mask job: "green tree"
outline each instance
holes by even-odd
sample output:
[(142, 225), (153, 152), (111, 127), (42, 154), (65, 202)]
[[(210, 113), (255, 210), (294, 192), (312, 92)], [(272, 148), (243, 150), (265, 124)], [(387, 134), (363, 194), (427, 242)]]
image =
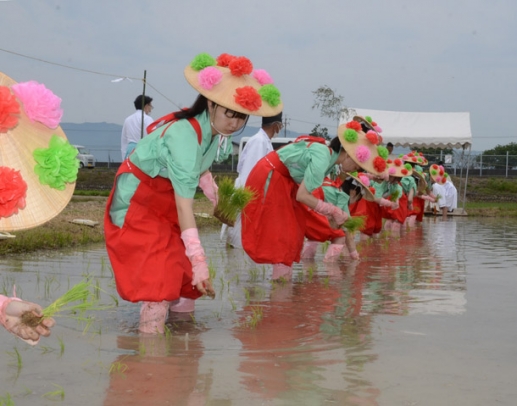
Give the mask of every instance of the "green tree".
[(315, 100), (312, 109), (319, 109), (321, 117), (328, 117), (335, 120), (339, 124), (340, 117), (344, 114), (346, 119), (354, 114), (353, 109), (349, 109), (343, 105), (343, 96), (336, 94), (335, 91), (325, 85), (320, 87), (315, 91), (311, 92), (315, 95)]
[(517, 143), (512, 142), (506, 145), (498, 145), (494, 148), (489, 150), (485, 150), (481, 155), (476, 157), (476, 162), (484, 167), (506, 168), (507, 162), (507, 153), (508, 155), (508, 166), (511, 167), (517, 166)]
[(317, 124), (311, 131), (309, 135), (321, 137), (327, 140), (331, 140), (331, 138), (328, 134), (328, 129), (325, 127), (321, 127), (320, 129), (320, 124)]

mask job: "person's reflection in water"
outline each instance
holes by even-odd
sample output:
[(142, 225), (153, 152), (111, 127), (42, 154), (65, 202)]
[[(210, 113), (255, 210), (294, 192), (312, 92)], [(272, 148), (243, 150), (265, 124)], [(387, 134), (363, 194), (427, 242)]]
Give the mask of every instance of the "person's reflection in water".
[(199, 360), (203, 354), (202, 342), (197, 337), (199, 331), (195, 331), (191, 324), (187, 322), (178, 321), (174, 328), (174, 335), (154, 335), (142, 333), (136, 336), (118, 336), (117, 341), (118, 348), (133, 353), (119, 356), (112, 364), (110, 370), (110, 383), (103, 406), (138, 405), (177, 405), (200, 406), (206, 404), (207, 395), (211, 386), (212, 376), (202, 376), (198, 375)]
[[(296, 401), (302, 404), (323, 404), (329, 401), (344, 405), (377, 405), (378, 390), (360, 376), (361, 364), (374, 361), (375, 357), (362, 353), (370, 347), (369, 317), (360, 315), (361, 300), (354, 296), (361, 296), (361, 288), (354, 285), (355, 271), (351, 271), (349, 280), (344, 264), (328, 264), (327, 274), (318, 270), (315, 261), (304, 263), (303, 276), (296, 275), (295, 282), (276, 282), (272, 288), (270, 300), (253, 302), (240, 311), (240, 325), (234, 328), (233, 335), (242, 342), (240, 371), (243, 375), (242, 383), (248, 390), (267, 402), (280, 399), (291, 402)], [(250, 326), (250, 322), (257, 313), (262, 316), (255, 326)]]

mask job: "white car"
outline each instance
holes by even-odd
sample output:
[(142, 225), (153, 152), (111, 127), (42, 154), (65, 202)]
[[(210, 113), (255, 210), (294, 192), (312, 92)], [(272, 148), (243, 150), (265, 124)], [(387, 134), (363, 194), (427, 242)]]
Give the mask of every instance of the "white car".
[(88, 149), (83, 146), (79, 145), (73, 145), (78, 151), (77, 159), (80, 161), (80, 168), (89, 168), (93, 169), (95, 166), (95, 159)]

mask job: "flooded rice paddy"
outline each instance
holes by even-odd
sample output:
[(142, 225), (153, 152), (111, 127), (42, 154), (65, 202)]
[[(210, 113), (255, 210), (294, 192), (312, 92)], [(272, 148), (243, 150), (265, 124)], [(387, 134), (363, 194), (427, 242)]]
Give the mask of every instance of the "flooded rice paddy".
[[(219, 239), (219, 231), (204, 233), (201, 238), (215, 276), (216, 300), (198, 299), (194, 314), (171, 315), (167, 323), (172, 333), (162, 336), (142, 336), (137, 331), (140, 305), (119, 300), (117, 307), (94, 313), (95, 319), (87, 331), (73, 319), (59, 318), (50, 338), (44, 339), (34, 348), (0, 330), (0, 404), (29, 405), (339, 405), (512, 405), (517, 403), (517, 221), (507, 219), (425, 218), (423, 223), (400, 238), (381, 238), (359, 244), (360, 263), (344, 258), (336, 264), (323, 263), (323, 244), (314, 260), (295, 264), (292, 282), (270, 282), (271, 267), (254, 264), (241, 250), (227, 249)], [(1, 259), (0, 268), (2, 294), (11, 292), (14, 284), (20, 297), (47, 305), (88, 275), (103, 289), (102, 302), (109, 303), (117, 296), (107, 255), (103, 245), (83, 251), (59, 252)]]

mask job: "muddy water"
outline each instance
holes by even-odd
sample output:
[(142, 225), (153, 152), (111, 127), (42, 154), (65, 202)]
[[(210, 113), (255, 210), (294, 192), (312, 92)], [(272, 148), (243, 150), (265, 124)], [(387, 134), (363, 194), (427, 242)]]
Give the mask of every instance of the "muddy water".
[[(74, 319), (60, 318), (51, 336), (33, 348), (0, 330), (0, 403), (20, 405), (335, 405), (514, 405), (517, 398), (517, 314), (515, 294), (517, 290), (517, 221), (505, 219), (425, 219), (423, 224), (398, 239), (383, 238), (359, 244), (360, 263), (344, 259), (336, 264), (323, 264), (323, 245), (313, 261), (296, 264), (292, 282), (270, 283), (271, 267), (253, 264), (242, 251), (224, 248), (216, 231), (201, 236), (215, 274), (216, 300), (198, 300), (194, 315), (171, 316), (168, 322), (172, 334), (161, 337), (140, 336), (136, 330), (140, 306), (120, 300), (116, 308), (94, 313), (95, 319), (87, 332)], [(102, 301), (108, 303), (117, 296), (105, 250), (102, 245), (88, 250), (9, 258), (0, 261), (1, 290), (6, 293), (16, 284), (18, 296), (46, 305), (89, 274), (103, 288)]]

